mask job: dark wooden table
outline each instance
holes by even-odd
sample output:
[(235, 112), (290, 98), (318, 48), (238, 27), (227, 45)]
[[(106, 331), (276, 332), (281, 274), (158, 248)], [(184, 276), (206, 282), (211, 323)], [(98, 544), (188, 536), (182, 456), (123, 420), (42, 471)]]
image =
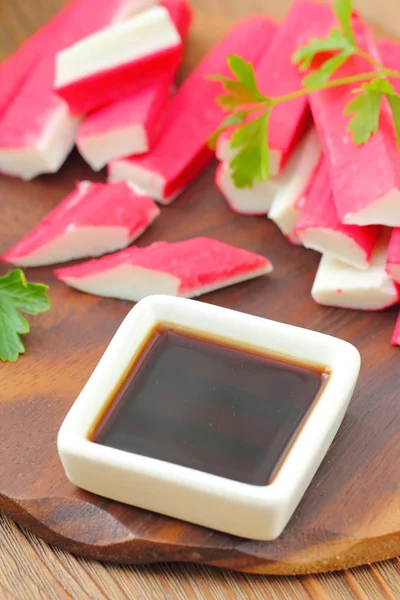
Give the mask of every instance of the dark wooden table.
[[(352, 598), (363, 600), (400, 599), (400, 559), (339, 573), (293, 578), (255, 576), (190, 565), (169, 565), (130, 567), (104, 564), (79, 558), (50, 547), (6, 518), (0, 516), (0, 597), (6, 599), (30, 600), (39, 598), (114, 599), (144, 599), (149, 600), (191, 598), (212, 600), (221, 598), (263, 600), (284, 598), (313, 599), (319, 600), (330, 599), (338, 600)], [(14, 0), (10, 2), (0, 0), (0, 59), (4, 58), (31, 32), (60, 7), (62, 0)], [(195, 7), (205, 12), (215, 13), (232, 19), (255, 11), (264, 10), (277, 17), (281, 15), (290, 0), (191, 0)], [(400, 7), (397, 0), (358, 0), (365, 15), (387, 29), (400, 35)]]

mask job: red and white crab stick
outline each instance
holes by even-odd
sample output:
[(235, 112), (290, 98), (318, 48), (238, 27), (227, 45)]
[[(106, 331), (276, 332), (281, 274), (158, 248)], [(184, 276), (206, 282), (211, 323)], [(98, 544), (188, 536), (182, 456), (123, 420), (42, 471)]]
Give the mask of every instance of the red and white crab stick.
[(200, 237), (174, 243), (158, 242), (144, 248), (130, 247), (120, 252), (81, 264), (56, 270), (55, 275), (70, 286), (85, 292), (97, 295), (135, 301), (154, 294), (165, 294), (190, 298), (269, 273), (272, 269), (271, 261), (259, 255), (212, 239)]
[[(160, 132), (168, 100), (171, 94), (172, 85), (182, 58), (178, 55), (170, 62), (169, 69), (170, 74), (140, 90), (98, 109), (87, 115), (78, 133), (76, 143), (80, 153), (93, 170), (97, 171), (105, 167), (108, 162), (114, 159), (148, 152), (153, 145), (157, 136)], [(178, 2), (170, 7), (170, 12), (183, 41), (187, 35), (189, 23), (186, 3)]]
[[(347, 130), (349, 119), (344, 113), (345, 108), (354, 97), (354, 84), (319, 91), (310, 95), (310, 102), (314, 118), (323, 146), (330, 174), (334, 197), (340, 221), (346, 224), (364, 225), (377, 224), (392, 226), (400, 226), (400, 151), (397, 145), (394, 131), (386, 103), (383, 103), (379, 130), (368, 142), (361, 145), (354, 144)], [(358, 18), (354, 17), (354, 30), (361, 48), (379, 59), (379, 53), (368, 28)], [(338, 77), (344, 77), (370, 71), (370, 64), (358, 56), (354, 56), (339, 70)]]
[(388, 252), (387, 265), (387, 273), (391, 276), (393, 280), (400, 284), (400, 228), (394, 228), (391, 235)]
[(68, 104), (73, 114), (86, 113), (116, 100), (164, 78), (170, 81), (170, 71), (181, 59), (183, 51), (182, 38), (179, 31), (187, 32), (191, 19), (191, 11), (185, 0), (163, 0), (160, 4), (124, 22), (96, 33), (61, 51), (56, 58), (55, 90)]
[(255, 16), (241, 22), (211, 51), (188, 77), (170, 102), (166, 114), (163, 129), (151, 151), (143, 156), (114, 160), (109, 163), (109, 180), (130, 180), (144, 189), (154, 198), (164, 204), (169, 204), (198, 174), (211, 160), (214, 154), (207, 146), (207, 139), (220, 124), (225, 115), (215, 101), (220, 92), (220, 83), (206, 80), (206, 75), (217, 74), (228, 74), (227, 59), (228, 54), (237, 54), (254, 63), (259, 60), (276, 29), (276, 25), (264, 16)]
[(396, 324), (395, 329), (395, 330), (392, 337), (391, 344), (394, 346), (400, 346), (400, 313), (399, 313)]
[[(39, 55), (44, 57), (33, 69), (29, 61), (29, 74), (8, 107), (0, 121), (0, 171), (12, 175), (28, 180), (40, 174), (57, 171), (69, 153), (73, 146), (79, 122), (70, 115), (67, 105), (53, 91), (54, 69), (54, 57), (58, 50), (91, 33), (119, 21), (153, 4), (155, 0), (110, 0), (102, 6), (102, 10), (98, 11), (98, 0), (76, 0), (69, 4), (51, 23), (40, 32), (34, 45)], [(1, 83), (7, 90), (10, 84), (10, 78), (1, 79)], [(31, 43), (27, 41), (27, 54)]]
[(160, 212), (156, 204), (148, 196), (138, 195), (128, 183), (106, 184), (94, 183), (85, 181), (79, 183), (74, 191), (49, 214), (28, 234), (2, 256), (2, 260), (17, 266), (30, 267), (53, 264), (80, 258), (98, 256), (124, 248), (141, 235), (151, 224)]
[[(332, 10), (326, 5), (321, 5), (305, 0), (300, 0), (293, 5), (279, 29), (267, 51), (256, 67), (257, 82), (261, 92), (267, 96), (277, 97), (286, 95), (301, 87), (302, 75), (293, 63), (293, 55), (295, 51), (304, 40), (305, 32), (311, 36), (327, 31), (332, 23)], [(268, 131), (270, 152), (270, 170), (272, 178), (280, 173), (296, 144), (311, 123), (308, 98), (304, 96), (277, 106), (272, 113), (269, 123)], [(225, 135), (219, 144), (217, 153), (219, 158), (228, 162), (232, 157), (232, 151)]]
[(294, 230), (295, 235), (305, 247), (327, 254), (359, 269), (368, 270), (370, 259), (381, 229), (379, 226), (369, 226), (361, 227), (354, 225), (344, 225), (339, 221), (335, 204), (333, 197), (330, 179), (325, 159), (322, 159), (312, 182), (308, 190), (304, 207)]
[(277, 194), (273, 200), (268, 216), (279, 228), (288, 240), (292, 243), (298, 245), (300, 241), (295, 234), (294, 229), (303, 209), (306, 193), (314, 177), (319, 162), (321, 157), (321, 147), (317, 133), (313, 126), (298, 144), (292, 154), (278, 179), (279, 183)]
[(368, 269), (363, 271), (355, 268), (326, 254), (322, 257), (312, 289), (312, 296), (316, 302), (322, 305), (361, 310), (381, 310), (396, 304), (400, 301), (400, 291), (399, 287), (386, 272), (386, 265), (388, 250), (388, 237), (391, 233), (384, 230), (373, 251)]

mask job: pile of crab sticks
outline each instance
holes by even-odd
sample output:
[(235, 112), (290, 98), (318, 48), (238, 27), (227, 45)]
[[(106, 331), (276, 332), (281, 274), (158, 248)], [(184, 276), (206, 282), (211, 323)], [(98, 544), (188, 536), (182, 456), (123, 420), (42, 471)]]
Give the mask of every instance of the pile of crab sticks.
[[(108, 183), (78, 182), (75, 189), (29, 233), (1, 256), (5, 262), (25, 268), (91, 257), (91, 261), (55, 269), (57, 278), (84, 292), (136, 301), (150, 294), (161, 293), (191, 297), (271, 272), (272, 266), (267, 258), (208, 238), (195, 238), (174, 243), (160, 241), (143, 249), (131, 245), (161, 213), (157, 204), (170, 204), (217, 155), (216, 184), (233, 212), (248, 215), (267, 215), (291, 242), (323, 253), (311, 293), (317, 304), (363, 310), (380, 310), (400, 302), (400, 153), (389, 117), (383, 108), (378, 133), (360, 147), (352, 143), (343, 111), (351, 98), (352, 89), (346, 86), (321, 90), (278, 106), (269, 122), (269, 145), (271, 149), (270, 179), (247, 188), (237, 188), (229, 165), (235, 153), (229, 130), (219, 138), (216, 151), (211, 150), (207, 141), (225, 116), (216, 101), (221, 85), (206, 78), (213, 74), (229, 75), (227, 57), (234, 53), (254, 65), (260, 90), (268, 96), (281, 96), (301, 87), (302, 76), (291, 57), (306, 36), (324, 36), (336, 23), (330, 6), (306, 0), (297, 0), (279, 26), (262, 13), (239, 22), (203, 59), (178, 88), (175, 82), (193, 16), (187, 0), (110, 0), (98, 11), (98, 0), (73, 0), (0, 66), (0, 172), (26, 180), (59, 170), (74, 146), (94, 171), (108, 167)], [(360, 18), (355, 26), (358, 44), (390, 68), (400, 69), (400, 45), (388, 41), (376, 42)], [(344, 65), (349, 75), (363, 73), (363, 61), (355, 55)], [(392, 343), (400, 344), (400, 319)]]

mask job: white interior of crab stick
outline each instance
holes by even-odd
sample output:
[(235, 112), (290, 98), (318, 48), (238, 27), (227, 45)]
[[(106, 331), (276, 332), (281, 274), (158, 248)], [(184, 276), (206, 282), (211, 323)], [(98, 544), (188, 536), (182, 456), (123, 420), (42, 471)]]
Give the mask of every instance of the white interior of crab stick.
[(316, 302), (323, 305), (362, 310), (380, 310), (396, 304), (400, 299), (399, 288), (386, 272), (386, 263), (388, 248), (388, 235), (385, 231), (377, 243), (372, 255), (369, 268), (363, 272), (328, 255), (323, 254), (312, 289), (312, 296)]
[(182, 56), (182, 39), (167, 9), (163, 6), (157, 6), (113, 27), (105, 29), (86, 38), (59, 53), (56, 58), (55, 89), (68, 103), (73, 113), (77, 114), (91, 111), (139, 89), (149, 83), (159, 80), (172, 61)]
[[(293, 63), (293, 53), (305, 41), (305, 35), (309, 37), (327, 31), (332, 23), (332, 14), (328, 6), (300, 0), (292, 6), (263, 58), (256, 67), (257, 83), (261, 92), (267, 96), (277, 97), (291, 92), (301, 86), (302, 75)], [(297, 142), (309, 126), (311, 121), (308, 100), (305, 96), (292, 101), (285, 103), (275, 108), (269, 121), (268, 138), (271, 155), (270, 173), (271, 177), (277, 176), (281, 171)], [(217, 153), (220, 159), (229, 162), (235, 154), (235, 150), (230, 148), (225, 135), (217, 148)]]
[(226, 200), (230, 208), (235, 212), (239, 214), (256, 215), (266, 215), (277, 192), (279, 184), (279, 178), (261, 182), (256, 181), (251, 188), (237, 188), (233, 179), (228, 163), (221, 163), (218, 167), (216, 173), (215, 182), (217, 187)]
[[(310, 101), (314, 118), (324, 149), (325, 156), (328, 162), (334, 197), (340, 221), (347, 224), (363, 225), (376, 224), (391, 226), (400, 226), (400, 154), (386, 101), (382, 104), (380, 127), (377, 133), (372, 136), (368, 142), (361, 145), (354, 144), (348, 131), (349, 117), (344, 114), (345, 108), (354, 97), (354, 86), (350, 85), (318, 91), (310, 95)], [(358, 43), (363, 50), (380, 60), (377, 48), (366, 25), (354, 17), (354, 28)], [(370, 71), (370, 64), (358, 56), (352, 56), (340, 70), (338, 76), (345, 77)]]
[(335, 204), (333, 197), (330, 179), (325, 159), (322, 158), (316, 172), (313, 180), (306, 194), (305, 204), (294, 231), (296, 237), (300, 239), (304, 246), (336, 258), (357, 268), (365, 270), (368, 268), (372, 252), (381, 230), (380, 226), (369, 226), (361, 227), (354, 225), (344, 225), (339, 221)]
[[(211, 160), (214, 154), (207, 146), (207, 139), (217, 128), (225, 117), (222, 109), (216, 104), (215, 99), (220, 93), (220, 84), (206, 79), (209, 74), (229, 74), (226, 60), (228, 55), (235, 53), (256, 64), (276, 29), (276, 25), (263, 16), (257, 16), (242, 21), (211, 51), (188, 77), (171, 100), (167, 109), (164, 126), (151, 151), (143, 156), (137, 156), (111, 161), (109, 165), (109, 179), (113, 181), (120, 180), (130, 180), (144, 189), (154, 198), (164, 204), (169, 204)], [(247, 43), (250, 38), (252, 43)]]
[(28, 267), (53, 264), (90, 256), (97, 256), (123, 248), (139, 237), (151, 224), (160, 212), (156, 204), (148, 196), (138, 195), (128, 183), (108, 184), (82, 182), (77, 185), (76, 189), (19, 242), (3, 255), (2, 260), (17, 266)]
[(321, 147), (316, 130), (312, 127), (298, 144), (288, 161), (282, 173), (279, 178), (279, 185), (277, 193), (272, 203), (268, 216), (279, 228), (286, 237), (293, 243), (300, 243), (294, 233), (294, 229), (303, 207), (305, 199), (306, 192), (312, 180), (321, 157)]
[(98, 295), (136, 301), (153, 294), (163, 294), (187, 297), (194, 297), (269, 273), (272, 269), (271, 263), (264, 257), (230, 245), (207, 238), (194, 238), (182, 242), (172, 243), (158, 242), (146, 248), (131, 247), (118, 253), (79, 265), (55, 271), (56, 276), (70, 286), (85, 292)]

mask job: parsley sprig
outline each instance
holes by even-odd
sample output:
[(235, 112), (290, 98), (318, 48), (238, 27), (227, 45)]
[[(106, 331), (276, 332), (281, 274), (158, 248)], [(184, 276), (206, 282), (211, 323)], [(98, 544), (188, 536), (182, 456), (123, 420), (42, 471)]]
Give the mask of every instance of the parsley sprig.
[(19, 355), (25, 352), (25, 348), (19, 335), (28, 333), (30, 330), (29, 322), (22, 316), (20, 311), (28, 314), (35, 315), (49, 310), (50, 306), (50, 301), (47, 295), (47, 286), (42, 284), (28, 283), (22, 270), (16, 268), (0, 278), (0, 361), (14, 362), (18, 359)]
[[(388, 78), (400, 78), (400, 72), (385, 67), (358, 46), (352, 27), (352, 15), (353, 9), (351, 0), (336, 0), (334, 10), (339, 26), (331, 30), (326, 39), (313, 38), (293, 54), (293, 61), (302, 72), (308, 72), (316, 58), (328, 53), (328, 58), (322, 61), (318, 68), (306, 74), (300, 89), (278, 97), (267, 97), (259, 90), (253, 65), (237, 55), (229, 55), (228, 65), (233, 77), (213, 75), (208, 79), (221, 82), (225, 92), (217, 98), (217, 102), (228, 115), (217, 130), (209, 139), (209, 146), (214, 148), (219, 137), (227, 130), (233, 130), (230, 146), (238, 151), (230, 163), (233, 180), (238, 188), (251, 187), (257, 181), (268, 180), (270, 169), (270, 149), (268, 143), (268, 127), (271, 114), (276, 106), (319, 90), (353, 84), (359, 85), (354, 90), (354, 97), (345, 109), (345, 114), (350, 116), (348, 129), (355, 145), (366, 143), (379, 129), (379, 117), (383, 99), (388, 101), (399, 146), (400, 146), (400, 96)], [(371, 65), (371, 71), (346, 77), (332, 79), (335, 74), (352, 56), (360, 56)]]

